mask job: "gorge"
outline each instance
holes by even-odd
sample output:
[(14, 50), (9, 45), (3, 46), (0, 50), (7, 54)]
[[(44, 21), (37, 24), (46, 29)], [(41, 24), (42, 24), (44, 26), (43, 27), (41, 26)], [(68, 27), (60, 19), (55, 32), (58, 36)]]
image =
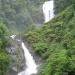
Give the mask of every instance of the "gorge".
[[(26, 60), (26, 66), (27, 66), (26, 70), (18, 74), (19, 75), (30, 75), (35, 74), (39, 71), (37, 71), (37, 66), (34, 59), (33, 58), (26, 47), (23, 42), (21, 44), (24, 51), (24, 55)], [(44, 2), (43, 6), (43, 10), (45, 22), (47, 22), (51, 20), (54, 16), (54, 0), (52, 0)]]
[[(37, 66), (34, 59), (33, 58), (26, 47), (23, 42), (21, 44), (24, 51), (24, 55), (26, 60), (26, 66), (27, 66), (26, 70), (18, 74), (19, 75), (28, 75), (37, 74), (38, 70), (37, 71)], [(54, 0), (52, 0), (44, 2), (43, 7), (43, 11), (45, 18), (44, 16), (45, 22), (47, 22), (53, 18), (54, 16)]]

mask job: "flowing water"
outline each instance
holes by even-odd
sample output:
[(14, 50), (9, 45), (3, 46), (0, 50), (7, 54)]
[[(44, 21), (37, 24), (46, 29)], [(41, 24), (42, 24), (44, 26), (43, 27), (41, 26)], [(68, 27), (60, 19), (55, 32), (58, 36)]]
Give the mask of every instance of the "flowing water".
[(43, 6), (43, 10), (45, 21), (46, 22), (47, 22), (53, 18), (54, 16), (54, 0), (52, 0), (44, 2)]
[(24, 55), (26, 60), (26, 66), (27, 66), (26, 70), (18, 74), (19, 75), (27, 75), (36, 74), (37, 72), (37, 66), (34, 59), (33, 58), (33, 57), (29, 51), (26, 47), (24, 43), (22, 42), (21, 44), (24, 51)]
[[(37, 66), (34, 59), (33, 58), (33, 57), (29, 51), (24, 43), (24, 42), (21, 41), (22, 40), (16, 39), (16, 41), (18, 41), (19, 43), (19, 40), (21, 42), (21, 46), (24, 51), (24, 55), (26, 62), (25, 61), (26, 66), (26, 70), (25, 70), (21, 72), (17, 74), (19, 75), (27, 75), (36, 74), (38, 70), (37, 71)], [(16, 35), (13, 35), (9, 37), (13, 38), (11, 39), (15, 39)]]

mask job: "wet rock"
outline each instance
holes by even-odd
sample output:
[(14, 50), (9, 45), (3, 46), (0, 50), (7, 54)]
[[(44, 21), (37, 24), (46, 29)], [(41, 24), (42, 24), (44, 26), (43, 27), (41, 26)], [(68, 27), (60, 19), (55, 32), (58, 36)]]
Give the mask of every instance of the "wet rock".
[(21, 41), (17, 41), (14, 37), (14, 39), (9, 38), (11, 39), (9, 40), (11, 45), (9, 46), (11, 47), (6, 48), (6, 50), (10, 56), (11, 60), (10, 67), (11, 70), (9, 71), (7, 75), (17, 75), (17, 73), (18, 73), (25, 69), (25, 61), (24, 52), (21, 47)]

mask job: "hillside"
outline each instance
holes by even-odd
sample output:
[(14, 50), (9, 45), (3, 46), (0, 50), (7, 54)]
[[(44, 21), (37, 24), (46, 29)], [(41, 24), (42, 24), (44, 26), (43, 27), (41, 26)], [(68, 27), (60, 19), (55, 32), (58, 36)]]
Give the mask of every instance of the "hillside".
[[(38, 71), (37, 75), (75, 75), (75, 0), (55, 0), (54, 9), (53, 8), (55, 15), (53, 19), (52, 19), (48, 22), (44, 24), (43, 25), (44, 19), (42, 10), (42, 6), (45, 1), (50, 1), (48, 0), (0, 0), (0, 75), (21, 75), (25, 74), (26, 75), (34, 75), (32, 74)], [(49, 15), (48, 14), (49, 18), (51, 14), (50, 13), (51, 12), (49, 9)], [(30, 72), (33, 70), (33, 71), (31, 74)], [(41, 26), (36, 26), (36, 25), (40, 25)], [(41, 66), (38, 67), (38, 65), (39, 65)], [(41, 65), (39, 64), (42, 63)], [(38, 59), (39, 57), (39, 61)], [(38, 68), (37, 70), (37, 66)], [(27, 74), (26, 72), (27, 70)], [(36, 69), (35, 67), (36, 66)]]
[[(75, 30), (75, 6), (74, 2), (71, 2), (74, 1), (74, 0), (71, 1), (71, 0), (68, 1), (67, 3), (69, 3), (69, 1), (70, 1), (70, 4), (66, 6), (65, 5), (63, 9), (62, 10), (60, 6), (56, 9), (59, 10), (60, 8), (60, 11), (56, 11), (59, 13), (55, 16), (56, 17), (49, 22), (45, 24), (41, 28), (37, 28), (33, 27), (32, 30), (30, 27), (30, 32), (28, 29), (28, 32), (24, 33), (24, 37), (26, 41), (27, 40), (28, 42), (37, 54), (39, 54), (45, 61), (41, 68), (39, 72), (39, 75), (75, 75), (75, 32), (74, 34)], [(61, 1), (66, 1), (64, 0), (58, 0)]]

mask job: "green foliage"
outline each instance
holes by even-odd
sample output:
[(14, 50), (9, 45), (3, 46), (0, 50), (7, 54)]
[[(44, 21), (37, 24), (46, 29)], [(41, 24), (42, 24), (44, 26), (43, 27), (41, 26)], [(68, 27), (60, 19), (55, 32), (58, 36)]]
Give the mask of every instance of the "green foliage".
[(4, 26), (6, 25), (1, 22), (0, 25), (0, 48), (4, 47), (7, 43), (6, 37), (7, 39), (8, 36), (8, 30), (6, 26)]
[(9, 55), (6, 53), (4, 53), (6, 52), (0, 49), (0, 75), (5, 75), (9, 68), (9, 65), (10, 61), (9, 63), (10, 59), (9, 61)]
[(40, 23), (38, 24), (42, 23), (43, 19), (41, 10), (39, 8), (41, 4), (39, 3), (44, 1), (42, 0), (43, 1), (39, 1), (35, 0), (37, 1), (33, 0), (0, 0), (0, 19), (4, 21), (5, 25), (6, 23), (8, 27), (15, 30), (16, 29), (23, 30), (23, 28), (27, 27), (29, 25), (35, 24), (36, 23)]
[(35, 52), (42, 56), (42, 54), (46, 52), (48, 48), (46, 43), (38, 42), (39, 43), (35, 43), (34, 42), (33, 47), (36, 51)]
[(65, 7), (71, 6), (69, 5), (75, 4), (75, 0), (55, 0), (55, 13), (57, 14), (64, 10), (65, 9), (67, 8)]
[(8, 70), (9, 70), (9, 66), (10, 62), (9, 56), (5, 50), (6, 46), (8, 42), (7, 38), (8, 36), (8, 30), (6, 26), (5, 27), (5, 23), (4, 25), (1, 21), (0, 24), (0, 75), (5, 75)]
[(64, 10), (64, 11), (55, 16), (55, 18), (51, 20), (51, 21), (47, 23), (42, 27), (36, 30), (34, 28), (34, 32), (33, 30), (28, 31), (25, 35), (24, 33), (25, 40), (26, 38), (27, 40), (31, 45), (36, 53), (37, 53), (45, 60), (46, 60), (44, 64), (43, 65), (40, 70), (39, 75), (75, 75), (75, 5), (73, 4), (69, 6)]

